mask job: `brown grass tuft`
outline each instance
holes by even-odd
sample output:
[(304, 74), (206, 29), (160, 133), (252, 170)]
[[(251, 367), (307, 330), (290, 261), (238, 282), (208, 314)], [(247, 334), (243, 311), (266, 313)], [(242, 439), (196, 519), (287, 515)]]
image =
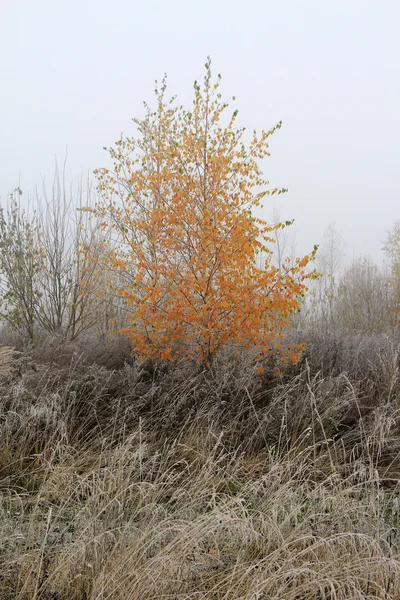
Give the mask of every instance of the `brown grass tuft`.
[[(352, 371), (326, 373), (309, 361), (269, 385), (268, 374), (258, 378), (247, 361), (216, 365), (214, 372), (200, 373), (185, 365), (163, 370), (129, 364), (117, 371), (94, 365), (83, 367), (71, 358), (70, 365), (50, 365), (39, 371), (10, 372), (0, 379), (0, 600), (41, 600), (184, 600), (216, 599), (303, 600), (400, 599), (400, 443), (397, 398), (399, 386), (395, 349), (376, 368), (377, 380), (357, 379)], [(1, 364), (10, 369), (16, 360), (11, 349), (0, 350)]]

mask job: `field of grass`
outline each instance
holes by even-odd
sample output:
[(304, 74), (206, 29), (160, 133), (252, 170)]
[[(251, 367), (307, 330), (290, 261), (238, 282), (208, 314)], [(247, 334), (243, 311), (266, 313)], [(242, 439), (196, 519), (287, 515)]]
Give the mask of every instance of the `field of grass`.
[(400, 599), (400, 429), (399, 339), (383, 336), (346, 339), (312, 336), (302, 363), (275, 376), (273, 366), (260, 377), (244, 359), (217, 363), (212, 372), (204, 373), (186, 364), (168, 368), (141, 368), (131, 361), (112, 369), (103, 356), (87, 350), (56, 345), (29, 355), (0, 349), (0, 600), (237, 600)]

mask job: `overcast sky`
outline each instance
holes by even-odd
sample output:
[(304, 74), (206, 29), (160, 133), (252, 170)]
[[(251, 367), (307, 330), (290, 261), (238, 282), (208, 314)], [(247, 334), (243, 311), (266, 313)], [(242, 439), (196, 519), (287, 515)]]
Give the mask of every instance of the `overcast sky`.
[[(187, 0), (0, 0), (1, 14), (0, 53), (0, 194), (2, 201), (19, 182), (25, 194), (44, 176), (50, 181), (55, 156), (62, 161), (68, 149), (68, 175), (73, 178), (108, 163), (103, 148), (133, 130), (132, 118), (144, 116), (143, 100), (152, 102), (154, 82), (167, 72), (170, 92), (185, 104), (191, 101), (194, 79), (202, 79), (207, 55), (211, 55), (213, 72), (222, 74), (222, 92), (227, 98), (235, 94), (240, 124), (252, 128), (270, 128), (282, 119), (283, 127), (271, 138), (271, 157), (264, 163), (264, 171), (273, 186), (289, 187), (289, 193), (279, 197), (279, 210), (283, 219), (295, 218), (298, 242), (301, 252), (321, 241), (325, 227), (334, 221), (347, 242), (347, 255), (369, 254), (378, 260), (385, 233), (400, 216), (400, 0), (203, 0), (199, 3)], [(272, 215), (272, 204), (265, 208), (265, 216)]]

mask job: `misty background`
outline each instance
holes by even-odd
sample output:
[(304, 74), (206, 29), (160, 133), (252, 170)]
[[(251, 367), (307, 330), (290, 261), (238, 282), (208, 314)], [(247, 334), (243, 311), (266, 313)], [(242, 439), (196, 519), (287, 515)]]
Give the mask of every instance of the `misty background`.
[(222, 73), (221, 93), (227, 98), (236, 96), (235, 106), (239, 109), (238, 123), (250, 129), (271, 128), (281, 119), (284, 126), (270, 140), (271, 157), (264, 162), (264, 171), (273, 187), (287, 187), (290, 193), (267, 200), (263, 216), (270, 220), (274, 207), (282, 219), (295, 219), (297, 247), (300, 255), (322, 241), (325, 228), (332, 223), (343, 233), (348, 258), (368, 253), (374, 260), (382, 260), (381, 248), (387, 232), (400, 217), (400, 182), (398, 177), (400, 126), (400, 86), (399, 69), (400, 45), (400, 3), (396, 0), (369, 1), (365, 0), (292, 0), (204, 1), (200, 3), (179, 0), (138, 2), (133, 0), (36, 0), (0, 0), (2, 19), (0, 42), (0, 201), (5, 204), (8, 193), (19, 184), (26, 198), (43, 177), (51, 185), (55, 156), (61, 165), (67, 155), (67, 179), (85, 178), (96, 168), (108, 165), (108, 156), (102, 148), (113, 144), (120, 136), (134, 133), (132, 118), (144, 116), (143, 101), (153, 101), (154, 80), (167, 73), (169, 90), (183, 104), (191, 103), (194, 79), (203, 79), (206, 57), (211, 56), (213, 74)]

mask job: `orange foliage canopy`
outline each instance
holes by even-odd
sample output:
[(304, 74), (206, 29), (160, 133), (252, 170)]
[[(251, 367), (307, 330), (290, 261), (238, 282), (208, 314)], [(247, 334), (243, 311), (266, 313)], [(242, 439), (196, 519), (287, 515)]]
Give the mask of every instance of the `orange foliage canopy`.
[[(221, 349), (227, 346), (255, 349), (258, 357), (263, 357), (272, 346), (279, 346), (282, 328), (287, 325), (289, 316), (299, 308), (299, 299), (306, 289), (304, 280), (313, 276), (305, 270), (315, 252), (298, 260), (294, 267), (279, 270), (270, 263), (271, 232), (284, 224), (270, 225), (254, 216), (253, 211), (265, 196), (284, 190), (268, 190), (258, 162), (268, 155), (268, 139), (279, 126), (258, 135), (254, 132), (248, 144), (244, 144), (244, 129), (235, 126), (237, 111), (226, 119), (227, 103), (223, 102), (218, 92), (220, 77), (212, 84), (209, 61), (203, 87), (195, 82), (193, 107), (189, 111), (165, 98), (166, 84), (156, 88), (157, 107), (154, 111), (146, 104), (146, 117), (135, 121), (138, 130), (136, 138), (123, 138), (109, 151), (114, 163), (114, 170), (100, 169), (96, 172), (102, 199), (93, 210), (106, 227), (111, 227), (117, 235), (118, 244), (109, 257), (112, 266), (126, 283), (118, 291), (129, 307), (129, 325), (125, 331), (140, 357), (173, 360), (179, 357), (193, 358), (208, 367)], [(262, 254), (267, 255), (265, 266), (257, 267), (257, 257)], [(293, 347), (286, 358), (296, 360), (298, 352)]]

